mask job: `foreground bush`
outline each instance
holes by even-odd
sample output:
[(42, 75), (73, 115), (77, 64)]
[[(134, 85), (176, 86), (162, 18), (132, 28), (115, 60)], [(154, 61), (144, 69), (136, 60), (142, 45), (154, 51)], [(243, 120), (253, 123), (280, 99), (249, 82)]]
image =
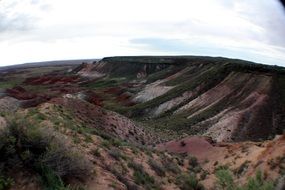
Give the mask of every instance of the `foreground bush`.
[(66, 141), (65, 138), (53, 130), (47, 127), (39, 127), (23, 119), (19, 119), (10, 123), (9, 127), (2, 131), (0, 139), (0, 151), (1, 155), (0, 162), (4, 164), (4, 168), (9, 169), (15, 168), (17, 166), (23, 166), (31, 169), (38, 173), (42, 178), (44, 184), (52, 189), (63, 189), (64, 186), (62, 181), (66, 181), (74, 178), (82, 180), (89, 174), (92, 167), (89, 161), (79, 154), (79, 152)]

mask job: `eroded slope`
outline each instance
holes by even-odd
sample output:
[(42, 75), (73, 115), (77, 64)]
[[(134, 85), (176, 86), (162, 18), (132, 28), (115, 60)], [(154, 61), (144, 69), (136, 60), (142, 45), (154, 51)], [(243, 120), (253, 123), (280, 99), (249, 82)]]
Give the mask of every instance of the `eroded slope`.
[[(196, 134), (208, 136), (219, 142), (228, 141), (256, 140), (265, 139), (281, 133), (283, 128), (284, 118), (284, 100), (283, 102), (284, 92), (280, 89), (284, 75), (284, 70), (281, 68), (266, 66), (243, 61), (220, 58), (198, 57), (115, 57), (113, 58), (105, 58), (94, 66), (93, 71), (98, 72), (105, 76), (95, 79), (103, 85), (98, 87), (94, 87), (101, 90), (110, 86), (120, 89), (120, 92), (113, 94), (112, 98), (106, 100), (106, 108), (117, 111), (125, 115), (139, 120), (147, 125), (155, 129), (178, 132), (180, 134), (185, 133), (192, 134)], [(128, 100), (128, 104), (123, 104), (115, 98), (126, 95), (124, 101)]]

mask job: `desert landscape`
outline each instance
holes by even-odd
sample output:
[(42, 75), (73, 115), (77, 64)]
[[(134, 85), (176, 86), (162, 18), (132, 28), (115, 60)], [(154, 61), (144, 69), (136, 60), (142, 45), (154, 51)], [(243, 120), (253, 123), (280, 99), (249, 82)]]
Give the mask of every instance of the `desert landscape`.
[(285, 0), (103, 0), (0, 0), (0, 190), (285, 190)]
[(241, 60), (218, 57), (180, 56), (138, 56), (136, 57), (107, 57), (100, 60), (78, 63), (55, 64), (46, 66), (12, 67), (2, 69), (0, 86), (1, 90), (0, 109), (1, 138), (0, 142), (1, 160), (1, 172), (0, 189), (21, 189), (25, 190), (48, 189), (178, 189), (186, 190), (213, 189), (267, 189), (284, 189), (285, 155), (284, 116), (285, 102), (285, 67), (269, 66)]

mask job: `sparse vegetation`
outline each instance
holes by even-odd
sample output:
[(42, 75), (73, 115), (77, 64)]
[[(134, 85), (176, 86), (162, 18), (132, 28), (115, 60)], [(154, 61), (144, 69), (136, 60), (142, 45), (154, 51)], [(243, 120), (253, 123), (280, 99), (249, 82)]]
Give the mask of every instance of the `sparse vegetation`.
[(230, 171), (226, 169), (218, 169), (215, 174), (217, 178), (217, 188), (223, 190), (234, 190), (234, 180), (232, 175)]
[(98, 148), (96, 148), (96, 149), (92, 151), (93, 155), (97, 157), (101, 157), (100, 149)]
[(241, 176), (245, 171), (246, 173), (247, 168), (249, 167), (250, 161), (246, 160), (248, 161), (246, 161), (240, 165), (240, 167), (235, 170), (234, 169), (234, 174), (238, 176)]
[(229, 170), (229, 167), (226, 163), (225, 165), (218, 165), (215, 169), (215, 171), (224, 170)]
[(216, 174), (217, 182), (217, 188), (223, 190), (258, 190), (256, 189), (265, 190), (272, 190), (274, 189), (274, 185), (272, 182), (268, 181), (265, 180), (263, 175), (261, 171), (259, 171), (257, 172), (255, 177), (253, 178), (249, 178), (249, 179), (245, 185), (242, 185), (242, 186), (235, 183), (233, 177), (232, 173), (228, 170), (224, 169), (219, 169), (221, 170), (216, 171), (215, 176)]
[(205, 180), (209, 174), (209, 172), (205, 170), (204, 169), (200, 176), (200, 180)]
[(130, 162), (129, 161), (128, 166), (133, 169), (134, 172), (133, 175), (135, 183), (139, 185), (143, 185), (146, 189), (151, 190), (160, 189), (157, 183), (156, 183), (154, 178), (144, 171), (143, 166), (140, 164), (134, 162)]
[(165, 177), (165, 170), (163, 166), (159, 163), (152, 159), (151, 158), (148, 162), (151, 167), (156, 173), (158, 175), (163, 177), (164, 175)]
[(128, 158), (124, 155), (123, 155), (119, 149), (111, 148), (113, 149), (109, 150), (109, 152), (110, 156), (111, 156), (115, 159), (119, 161), (122, 159), (126, 160)]
[[(284, 68), (262, 65), (235, 59), (187, 56), (170, 57), (166, 56), (150, 57), (120, 57), (104, 58), (100, 70), (104, 72), (101, 78), (83, 77), (78, 72), (82, 66), (70, 72), (60, 69), (32, 68), (32, 72), (21, 70), (4, 73), (0, 81), (1, 101), (3, 92), (5, 98), (14, 97), (15, 105), (11, 110), (22, 117), (12, 117), (10, 109), (6, 109), (6, 103), (0, 104), (0, 178), (0, 190), (8, 189), (20, 181), (14, 174), (20, 168), (29, 174), (22, 177), (25, 184), (31, 174), (32, 178), (31, 183), (41, 184), (44, 190), (83, 190), (85, 181), (87, 185), (97, 183), (100, 179), (100, 187), (119, 189), (125, 187), (130, 190), (147, 189), (166, 189), (205, 190), (216, 175), (216, 190), (272, 190), (274, 185), (267, 177), (285, 174), (285, 160), (283, 155), (277, 156), (278, 151), (283, 150), (279, 143), (262, 142), (262, 140), (283, 132), (285, 100), (284, 81)], [(217, 150), (217, 159), (212, 155), (205, 160), (195, 151), (191, 155), (193, 145), (192, 140), (188, 141), (189, 135), (197, 134), (203, 136), (208, 129), (218, 122), (226, 123), (228, 114), (236, 119), (235, 124), (244, 129), (234, 131), (226, 126), (219, 131), (233, 135), (225, 140), (230, 142), (215, 147), (216, 135), (205, 134), (215, 138), (205, 140), (206, 152), (202, 140), (201, 151), (207, 155), (207, 148)], [(158, 81), (162, 87), (174, 87), (168, 91), (145, 102), (136, 102), (134, 98), (149, 84)], [(244, 175), (248, 175), (254, 168), (271, 168), (263, 175), (258, 172), (255, 176), (244, 182)], [(255, 156), (261, 152), (273, 152), (257, 162), (242, 161), (252, 159), (252, 149)], [(254, 142), (244, 142), (231, 145), (230, 141), (261, 140), (258, 144)], [(175, 112), (189, 103), (195, 105), (188, 109)], [(259, 105), (244, 112), (250, 105)], [(4, 88), (11, 88), (10, 93), (4, 92)], [(258, 96), (269, 98), (263, 102)], [(261, 105), (251, 104), (257, 100)], [(4, 118), (9, 121), (7, 128)], [(89, 67), (94, 71), (95, 64)], [(216, 99), (215, 93), (221, 93)], [(18, 94), (11, 92), (24, 91)], [(216, 151), (208, 151), (214, 155)], [(224, 90), (229, 93), (224, 95)], [(205, 184), (205, 189), (201, 184)]]
[(62, 180), (70, 178), (75, 178), (83, 180), (91, 171), (92, 165), (76, 150), (68, 145), (69, 143), (65, 141), (61, 136), (51, 129), (44, 127), (40, 127), (22, 118), (21, 119), (17, 119), (10, 123), (9, 127), (2, 133), (0, 151), (2, 152), (1, 161), (6, 169), (11, 169), (15, 166), (20, 165), (30, 168), (42, 176), (43, 183), (47, 188), (58, 189), (60, 187), (64, 186)]
[(117, 80), (111, 79), (106, 79), (108, 78), (104, 79), (94, 82), (85, 84), (86, 87), (89, 88), (99, 88), (110, 87), (117, 86), (118, 83)]
[(161, 162), (162, 160), (162, 165), (164, 166), (166, 171), (171, 172), (174, 174), (178, 174), (182, 171), (181, 170), (177, 164), (174, 160), (168, 157), (164, 156), (163, 155)]
[(198, 161), (196, 157), (190, 155), (189, 157), (188, 155), (189, 165), (190, 166), (193, 168), (197, 167), (199, 165)]
[(176, 184), (180, 187), (181, 190), (204, 190), (204, 188), (199, 182), (193, 174), (184, 174), (186, 173), (179, 175), (176, 180)]
[(273, 170), (277, 168), (279, 169), (279, 173), (282, 175), (285, 174), (285, 156), (279, 156), (274, 159), (272, 159), (268, 161), (268, 165), (269, 165), (271, 170)]

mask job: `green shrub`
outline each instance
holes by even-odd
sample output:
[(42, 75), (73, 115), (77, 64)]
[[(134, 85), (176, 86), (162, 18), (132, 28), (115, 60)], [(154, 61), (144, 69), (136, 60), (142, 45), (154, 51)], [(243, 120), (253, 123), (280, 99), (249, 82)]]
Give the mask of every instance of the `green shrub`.
[(67, 189), (64, 184), (61, 178), (54, 173), (51, 169), (44, 167), (42, 169), (41, 178), (42, 182), (46, 188), (46, 190), (67, 190)]
[(202, 186), (196, 178), (196, 176), (187, 174), (182, 174), (178, 176), (176, 180), (176, 184), (178, 185), (181, 190), (202, 190), (204, 189), (203, 184)]
[(139, 185), (142, 185), (146, 188), (144, 189), (151, 190), (160, 189), (158, 185), (156, 183), (154, 178), (144, 171), (143, 166), (134, 162), (130, 162), (129, 161), (128, 166), (134, 170), (133, 176), (134, 178), (135, 183)]
[[(215, 172), (219, 171), (220, 170), (229, 170), (229, 166), (227, 165), (220, 165), (215, 168)], [(215, 163), (214, 166), (216, 163), (215, 161)]]
[(86, 134), (84, 135), (85, 137), (84, 141), (87, 143), (92, 143), (93, 141), (92, 137), (91, 136), (91, 135)]
[(119, 160), (123, 159), (126, 160), (126, 156), (123, 155), (119, 149), (111, 148), (113, 149), (109, 150), (109, 152), (110, 156), (111, 156), (115, 159), (119, 161)]
[(217, 185), (218, 189), (227, 190), (274, 190), (274, 185), (273, 183), (269, 181), (265, 181), (262, 172), (260, 171), (257, 172), (255, 177), (253, 178), (249, 178), (249, 179), (245, 185), (241, 186), (238, 186), (240, 185), (234, 183), (233, 177), (231, 172), (230, 171), (225, 169), (221, 169), (221, 170), (216, 171), (215, 176), (216, 174), (217, 181)]
[(126, 170), (122, 168), (115, 167), (111, 166), (107, 166), (107, 169), (113, 173), (119, 181), (126, 185), (127, 189), (130, 190), (138, 190), (141, 188), (138, 185), (131, 181), (127, 178), (125, 176), (126, 171), (127, 173), (127, 168)]
[(177, 174), (181, 172), (181, 170), (176, 163), (170, 163), (170, 164), (166, 166), (166, 169), (171, 172), (175, 174)]
[(250, 178), (247, 183), (247, 184), (242, 187), (237, 188), (237, 190), (257, 190), (255, 189), (262, 190), (274, 190), (274, 185), (273, 183), (269, 181), (265, 181), (264, 178), (264, 177), (261, 171), (257, 171), (256, 176), (254, 178)]
[(61, 146), (59, 143), (58, 145), (54, 145), (48, 148), (46, 152), (38, 159), (37, 164), (51, 168), (55, 173), (57, 175), (63, 178), (75, 178), (83, 180), (90, 172), (91, 165), (89, 161), (84, 158), (80, 153), (75, 150), (70, 148), (71, 147)]
[(143, 166), (140, 164), (138, 164), (134, 162), (130, 161), (128, 164), (128, 168), (129, 167), (135, 170), (143, 171)]
[(217, 186), (219, 189), (226, 190), (234, 190), (235, 187), (233, 178), (232, 174), (229, 170), (225, 169), (220, 169), (218, 170), (217, 170), (215, 174), (217, 179)]
[(134, 179), (137, 184), (147, 185), (148, 184), (154, 184), (154, 182), (155, 182), (153, 177), (149, 176), (146, 172), (138, 171), (134, 171)]
[(43, 185), (44, 183), (45, 189), (46, 190), (85, 190), (85, 188), (81, 186), (82, 185), (72, 187), (69, 185), (66, 186), (60, 177), (55, 174), (52, 170), (47, 168), (43, 168), (42, 171), (41, 178)]
[(111, 144), (109, 140), (103, 140), (101, 143), (102, 146), (108, 149), (112, 148), (111, 147)]
[[(15, 120), (9, 124), (9, 127), (1, 134), (0, 147), (1, 156), (0, 160), (6, 168), (11, 169), (17, 166), (23, 166), (32, 170), (42, 176), (42, 180), (47, 180), (44, 184), (61, 186), (61, 180), (73, 178), (84, 180), (85, 176), (89, 174), (92, 167), (90, 162), (82, 156), (80, 154), (75, 148), (71, 147), (64, 137), (47, 127), (40, 127), (28, 122), (24, 118), (19, 120)], [(55, 189), (57, 188), (50, 187), (50, 189)]]
[(162, 165), (154, 160), (150, 159), (148, 162), (148, 163), (154, 171), (155, 171), (157, 175), (162, 176), (162, 177), (165, 176), (165, 170)]
[(182, 171), (181, 170), (178, 165), (174, 161), (169, 159), (170, 158), (162, 158), (165, 159), (161, 161), (164, 163), (162, 163), (165, 167), (166, 170), (172, 172), (174, 174), (178, 174)]

